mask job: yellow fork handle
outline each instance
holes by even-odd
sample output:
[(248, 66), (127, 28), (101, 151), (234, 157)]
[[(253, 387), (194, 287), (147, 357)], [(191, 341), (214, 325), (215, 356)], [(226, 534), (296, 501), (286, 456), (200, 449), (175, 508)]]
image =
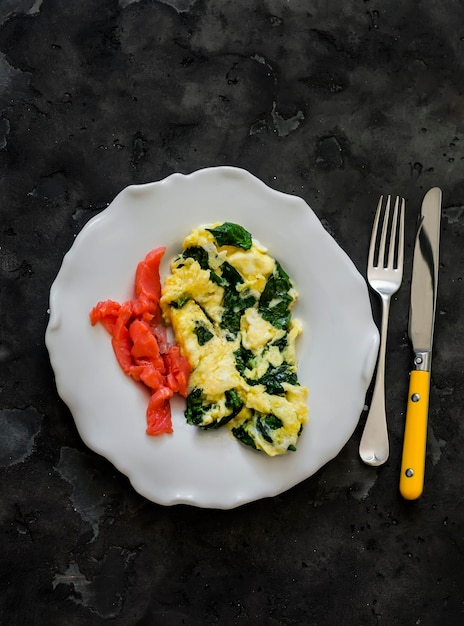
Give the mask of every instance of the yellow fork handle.
[(413, 370), (410, 376), (409, 393), (408, 397), (400, 481), (400, 493), (406, 500), (414, 500), (420, 497), (423, 490), (428, 416), (429, 401), (430, 371)]

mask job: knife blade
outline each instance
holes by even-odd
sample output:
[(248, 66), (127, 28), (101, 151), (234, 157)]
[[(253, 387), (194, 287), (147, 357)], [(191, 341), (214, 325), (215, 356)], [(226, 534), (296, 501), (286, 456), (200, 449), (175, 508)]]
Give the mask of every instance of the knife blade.
[(409, 322), (409, 335), (413, 350), (413, 365), (410, 375), (400, 479), (400, 493), (405, 499), (412, 500), (419, 498), (423, 491), (425, 467), (425, 461), (432, 351), (438, 280), (439, 249), (442, 191), (435, 186), (427, 192), (422, 203), (420, 218), (415, 241), (411, 287)]

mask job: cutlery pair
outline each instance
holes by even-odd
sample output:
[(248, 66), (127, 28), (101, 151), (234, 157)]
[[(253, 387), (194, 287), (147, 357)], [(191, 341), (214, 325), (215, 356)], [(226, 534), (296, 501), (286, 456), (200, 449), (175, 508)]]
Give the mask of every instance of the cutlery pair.
[[(441, 204), (441, 190), (433, 187), (424, 197), (415, 243), (413, 264), (409, 321), (409, 336), (412, 343), (414, 357), (409, 386), (400, 480), (400, 491), (405, 499), (414, 500), (420, 496), (423, 489), (431, 359), (437, 290)], [(385, 207), (382, 196), (379, 201), (372, 231), (368, 260), (368, 281), (372, 289), (378, 293), (382, 301), (381, 337), (375, 382), (371, 404), (359, 448), (360, 457), (367, 464), (377, 466), (386, 462), (389, 455), (389, 446), (385, 404), (385, 360), (390, 302), (393, 294), (397, 292), (402, 282), (404, 251), (404, 224), (405, 200), (397, 197), (391, 212), (391, 197), (387, 196)]]

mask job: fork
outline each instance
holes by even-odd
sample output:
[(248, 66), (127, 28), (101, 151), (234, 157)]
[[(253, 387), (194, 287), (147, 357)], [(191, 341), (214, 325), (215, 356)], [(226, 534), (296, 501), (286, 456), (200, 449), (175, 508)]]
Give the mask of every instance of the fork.
[[(367, 279), (372, 289), (379, 294), (382, 302), (382, 316), (380, 340), (380, 344), (374, 388), (369, 411), (360, 443), (359, 452), (361, 458), (367, 465), (378, 466), (383, 464), (387, 461), (389, 454), (389, 444), (385, 404), (385, 357), (391, 296), (398, 291), (402, 281), (403, 269), (404, 239), (404, 222), (405, 202), (404, 198), (396, 197), (392, 217), (391, 213), (391, 196), (387, 197), (385, 207), (383, 211), (383, 196), (380, 196), (373, 227), (368, 258)], [(379, 233), (379, 226), (383, 212), (382, 227)]]

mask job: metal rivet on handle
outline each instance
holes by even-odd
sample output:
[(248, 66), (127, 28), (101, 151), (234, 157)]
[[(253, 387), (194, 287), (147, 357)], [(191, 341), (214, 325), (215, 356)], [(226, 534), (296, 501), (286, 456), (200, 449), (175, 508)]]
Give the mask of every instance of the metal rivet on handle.
[(418, 402), (420, 399), (420, 395), (418, 393), (414, 393), (413, 395), (412, 393), (411, 400), (414, 402)]
[(423, 360), (421, 356), (417, 356), (414, 361), (416, 365), (418, 365), (422, 364)]
[(413, 476), (414, 474), (414, 470), (411, 468), (409, 468), (405, 470), (405, 474), (408, 478)]

